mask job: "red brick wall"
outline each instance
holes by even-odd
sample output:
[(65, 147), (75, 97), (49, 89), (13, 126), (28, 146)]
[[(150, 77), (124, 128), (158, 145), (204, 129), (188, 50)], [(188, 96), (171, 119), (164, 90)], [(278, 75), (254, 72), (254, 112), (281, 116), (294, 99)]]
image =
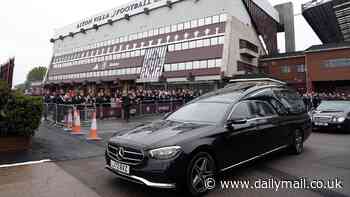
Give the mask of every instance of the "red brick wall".
[(325, 60), (328, 60), (342, 58), (350, 58), (350, 49), (338, 49), (340, 50), (336, 50), (320, 52), (306, 53), (306, 60), (308, 68), (310, 80), (313, 82), (316, 81), (329, 81), (346, 80), (350, 80), (350, 66), (346, 68), (325, 68), (321, 67), (321, 66)]
[[(296, 65), (304, 64), (305, 66), (305, 58), (302, 56), (298, 57), (293, 57), (281, 59), (277, 59), (264, 61), (260, 62), (260, 66), (263, 67), (263, 70), (272, 76), (273, 76), (281, 80), (285, 81), (289, 83), (305, 83), (305, 73), (299, 73), (298, 74)], [(289, 66), (291, 70), (289, 74), (285, 74), (281, 72), (282, 68), (282, 66), (286, 66), (285, 65)]]

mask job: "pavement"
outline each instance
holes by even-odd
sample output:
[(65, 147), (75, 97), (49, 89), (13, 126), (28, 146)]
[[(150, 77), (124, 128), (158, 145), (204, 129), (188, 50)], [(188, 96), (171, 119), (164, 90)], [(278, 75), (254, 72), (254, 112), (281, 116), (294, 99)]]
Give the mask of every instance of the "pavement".
[(82, 127), (82, 131), (83, 135), (74, 136), (60, 128), (54, 127), (48, 122), (43, 121), (41, 125), (33, 138), (33, 144), (31, 149), (25, 152), (15, 154), (11, 153), (7, 154), (2, 153), (0, 159), (0, 165), (30, 161), (34, 161), (46, 159), (50, 159), (54, 161), (70, 160), (94, 157), (104, 155), (105, 146), (109, 138), (114, 134), (124, 129), (128, 129), (133, 128), (141, 124), (149, 123), (153, 121), (161, 118), (161, 116), (145, 116), (134, 118), (129, 122), (127, 123), (121, 120), (97, 120), (98, 130), (98, 135), (103, 139), (100, 141), (87, 141), (86, 137), (90, 130), (90, 127)]
[[(163, 190), (150, 188), (125, 181), (117, 178), (110, 172), (104, 169), (104, 155), (105, 143), (110, 136), (124, 128), (129, 128), (161, 118), (157, 117), (144, 117), (133, 120), (129, 123), (113, 120), (98, 121), (100, 135), (104, 140), (99, 142), (89, 142), (85, 140), (85, 136), (73, 136), (61, 129), (51, 127), (43, 123), (34, 139), (32, 150), (16, 156), (6, 155), (0, 155), (0, 196), (9, 197), (53, 197), (57, 196), (74, 197), (79, 196), (90, 197), (110, 197), (114, 196), (123, 197), (137, 197), (186, 196), (174, 190)], [(261, 179), (266, 180), (272, 178), (276, 180), (296, 180), (304, 176), (309, 181), (314, 179), (327, 180), (336, 178), (342, 181), (343, 189), (278, 189), (244, 189), (240, 188), (232, 189), (223, 189), (218, 186), (205, 196), (222, 197), (226, 196), (273, 197), (292, 197), (296, 196), (309, 197), (343, 197), (350, 196), (350, 134), (315, 132), (306, 143), (304, 153), (300, 155), (291, 155), (284, 151), (279, 152), (259, 160), (229, 171), (219, 177), (219, 180), (248, 180), (252, 182)], [(37, 164), (18, 166), (11, 164), (20, 162), (41, 160), (50, 159), (51, 161)], [(84, 128), (84, 132), (88, 133), (88, 128)], [(6, 166), (1, 164), (10, 164)]]

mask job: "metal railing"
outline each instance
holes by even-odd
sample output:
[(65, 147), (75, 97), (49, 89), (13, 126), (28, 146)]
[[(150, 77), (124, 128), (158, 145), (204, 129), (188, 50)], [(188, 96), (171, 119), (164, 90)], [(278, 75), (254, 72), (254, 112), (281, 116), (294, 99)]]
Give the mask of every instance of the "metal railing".
[[(105, 103), (83, 104), (76, 105), (70, 104), (64, 104), (44, 103), (43, 118), (48, 121), (58, 126), (64, 126), (67, 124), (69, 112), (73, 116), (74, 109), (78, 110), (82, 126), (86, 126), (90, 124), (92, 116), (92, 112), (96, 111), (96, 115), (97, 119), (107, 119), (112, 118), (119, 119), (123, 119), (124, 115), (123, 104), (120, 102), (112, 102), (110, 103)], [(175, 111), (181, 107), (186, 103), (185, 100), (145, 100), (145, 101), (134, 103), (129, 104), (129, 112), (131, 117), (144, 116), (142, 115), (163, 114)]]

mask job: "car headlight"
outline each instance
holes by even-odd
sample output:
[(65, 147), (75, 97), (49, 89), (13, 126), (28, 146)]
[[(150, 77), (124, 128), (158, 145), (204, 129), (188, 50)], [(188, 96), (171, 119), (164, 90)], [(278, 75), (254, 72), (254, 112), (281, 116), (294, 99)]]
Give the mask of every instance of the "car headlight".
[(338, 117), (337, 120), (337, 122), (342, 123), (340, 122), (344, 122), (346, 118), (344, 117)]
[(181, 151), (182, 150), (180, 146), (170, 146), (172, 147), (157, 148), (159, 149), (150, 150), (149, 152), (152, 158), (161, 160), (170, 159), (178, 155)]
[(333, 117), (332, 120), (332, 122), (337, 122), (338, 118), (337, 117)]

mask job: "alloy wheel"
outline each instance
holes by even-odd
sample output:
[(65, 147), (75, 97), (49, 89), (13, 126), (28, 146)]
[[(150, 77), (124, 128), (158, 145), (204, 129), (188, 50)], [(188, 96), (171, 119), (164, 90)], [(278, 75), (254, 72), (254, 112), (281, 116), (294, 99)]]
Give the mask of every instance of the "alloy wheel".
[(213, 159), (205, 155), (204, 155), (195, 159), (195, 160), (192, 167), (190, 177), (190, 182), (192, 187), (196, 194), (197, 193), (203, 193), (207, 191), (208, 189), (206, 182), (209, 178), (213, 178), (215, 173), (215, 165)]

